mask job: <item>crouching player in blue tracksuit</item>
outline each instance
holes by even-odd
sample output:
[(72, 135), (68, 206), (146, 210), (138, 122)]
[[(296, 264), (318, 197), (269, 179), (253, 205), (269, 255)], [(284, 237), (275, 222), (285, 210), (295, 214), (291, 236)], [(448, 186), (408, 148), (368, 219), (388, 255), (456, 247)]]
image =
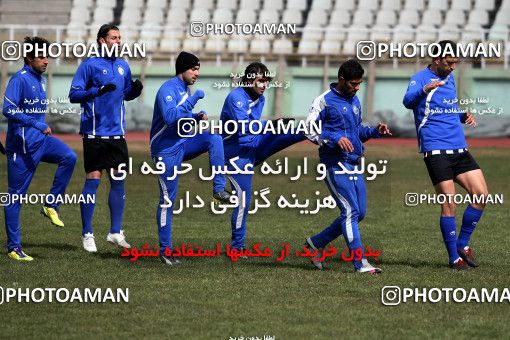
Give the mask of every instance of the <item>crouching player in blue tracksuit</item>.
[[(45, 113), (47, 108), (46, 85), (45, 79), (42, 75), (46, 70), (48, 63), (48, 58), (44, 55), (35, 55), (35, 51), (43, 51), (45, 45), (49, 47), (49, 41), (39, 37), (26, 37), (23, 43), (27, 45), (32, 45), (32, 52), (25, 57), (25, 66), (11, 78), (6, 89), (4, 100), (3, 113), (8, 120), (8, 127), (6, 145), (8, 180), (8, 195), (25, 195), (40, 161), (58, 164), (50, 194), (54, 197), (64, 194), (73, 172), (77, 157), (75, 153), (64, 143), (51, 135), (51, 129), (45, 122)], [(7, 245), (9, 257), (15, 260), (30, 261), (34, 259), (22, 251), (20, 236), (20, 215), (21, 203), (17, 200), (5, 206), (5, 222), (7, 234)], [(60, 227), (64, 226), (58, 215), (58, 204), (46, 204), (42, 209), (41, 213), (48, 217), (53, 224)]]
[[(108, 201), (110, 210), (111, 222), (110, 231), (106, 238), (108, 242), (122, 247), (131, 248), (125, 237), (122, 226), (122, 221), (125, 202), (124, 179), (114, 179), (110, 174), (111, 169), (117, 169), (120, 164), (127, 164), (129, 160), (125, 134), (124, 100), (133, 100), (141, 94), (144, 85), (138, 80), (133, 81), (128, 63), (122, 59), (113, 56), (92, 57), (83, 62), (78, 68), (72, 82), (69, 96), (71, 103), (80, 103), (82, 110), (80, 132), (83, 138), (84, 163), (86, 178), (82, 192), (84, 196), (95, 195), (101, 179), (103, 169), (107, 171), (111, 184)], [(89, 252), (97, 252), (93, 233), (92, 222), (95, 203), (81, 203), (82, 235), (82, 241), (84, 249)], [(121, 42), (120, 30), (114, 25), (105, 24), (101, 26), (97, 34), (97, 42), (99, 46), (107, 46), (109, 50), (118, 49)]]
[[(220, 117), (224, 126), (227, 121), (238, 121), (238, 128), (236, 134), (224, 134), (223, 139), (226, 159), (230, 170), (235, 170), (228, 160), (237, 157), (236, 165), (241, 169), (253, 168), (263, 162), (272, 155), (298, 142), (305, 140), (306, 136), (301, 133), (288, 133), (276, 134), (270, 133), (255, 135), (243, 130), (241, 126), (247, 126), (251, 121), (260, 120), (265, 101), (263, 94), (271, 78), (267, 76), (269, 71), (263, 63), (255, 62), (246, 67), (242, 81), (243, 86), (231, 91), (225, 100)], [(231, 247), (240, 250), (245, 248), (246, 230), (246, 222), (251, 200), (252, 179), (253, 175), (249, 174), (235, 174), (228, 177), (238, 197), (239, 204), (233, 211), (231, 219), (232, 238)], [(267, 121), (261, 121), (263, 128)]]
[[(319, 145), (319, 152), (320, 160), (326, 167), (327, 171), (325, 182), (341, 213), (329, 226), (319, 233), (306, 239), (305, 245), (314, 251), (322, 249), (342, 234), (352, 254), (359, 249), (363, 250), (359, 228), (359, 222), (364, 218), (366, 211), (366, 186), (363, 176), (354, 176), (348, 173), (338, 174), (334, 172), (343, 170), (338, 163), (351, 172), (359, 164), (364, 152), (364, 143), (371, 138), (379, 138), (383, 135), (391, 134), (386, 124), (381, 123), (375, 128), (363, 126), (362, 121), (361, 105), (356, 93), (359, 89), (364, 71), (361, 65), (355, 60), (351, 59), (342, 64), (338, 71), (338, 82), (330, 84), (330, 89), (322, 94), (314, 100), (307, 119), (308, 122), (320, 120), (322, 124), (321, 136), (309, 134), (308, 138)], [(380, 273), (381, 269), (371, 266), (366, 259), (358, 256), (353, 261), (354, 267), (357, 272)], [(323, 269), (323, 264), (318, 257), (312, 259), (312, 263), (319, 269)]]
[[(455, 42), (445, 40), (438, 43), (440, 50), (436, 49), (432, 51), (434, 55), (438, 55), (428, 67), (412, 76), (403, 103), (406, 108), (413, 109), (419, 146), (419, 152), (423, 153), (424, 159), (428, 172), (437, 194), (444, 194), (453, 197), (456, 193), (455, 182), (461, 185), (469, 194), (485, 198), (488, 194), (488, 189), (481, 169), (467, 149), (467, 145), (461, 123), (476, 126), (476, 121), (473, 115), (463, 111), (457, 105), (457, 92), (453, 72), (459, 59), (448, 52), (457, 51)], [(485, 204), (477, 202), (466, 206), (459, 235), (457, 240), (455, 219), (456, 207), (454, 202), (447, 200), (441, 207), (440, 226), (443, 238), (449, 257), (449, 262), (451, 269), (464, 270), (479, 266), (469, 245), (470, 237), (481, 217)]]
[[(223, 146), (221, 136), (207, 132), (187, 137), (189, 131), (185, 131), (184, 126), (180, 129), (183, 122), (187, 124), (189, 119), (193, 122), (209, 119), (205, 112), (191, 113), (197, 102), (205, 96), (203, 90), (197, 90), (192, 96), (189, 87), (194, 84), (199, 76), (200, 62), (195, 55), (182, 51), (176, 59), (176, 76), (165, 82), (160, 88), (156, 96), (150, 138), (151, 156), (155, 162), (165, 162), (165, 172), (159, 176), (160, 199), (157, 210), (157, 220), (160, 248), (160, 260), (167, 265), (176, 265), (180, 263), (178, 259), (166, 253), (165, 249), (172, 249), (172, 222), (173, 204), (176, 198), (179, 177), (175, 175), (175, 169), (180, 170), (182, 162), (195, 158), (203, 153), (208, 152), (210, 165), (220, 168), (225, 165)], [(215, 175), (213, 179), (213, 197), (220, 202), (229, 202), (230, 194), (225, 191), (226, 178), (222, 175)]]

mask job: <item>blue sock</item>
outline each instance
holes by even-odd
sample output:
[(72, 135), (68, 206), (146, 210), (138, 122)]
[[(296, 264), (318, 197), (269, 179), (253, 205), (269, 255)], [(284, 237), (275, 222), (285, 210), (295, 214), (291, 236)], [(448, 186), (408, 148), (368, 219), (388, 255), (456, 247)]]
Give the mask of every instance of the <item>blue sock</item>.
[(123, 214), (125, 203), (125, 197), (124, 180), (115, 180), (110, 177), (110, 182), (111, 186), (109, 194), (108, 204), (109, 204), (111, 219), (111, 226), (110, 233), (120, 233), (122, 226), (122, 222)]
[[(93, 215), (94, 213), (95, 203), (80, 203), (81, 210), (82, 228), (82, 235), (85, 235), (87, 233), (93, 233), (92, 222)], [(82, 192), (84, 198), (86, 202), (87, 199), (87, 195), (95, 195), (98, 187), (100, 183), (100, 179), (86, 179)], [(97, 197), (93, 200), (95, 201)]]
[(472, 234), (476, 226), (482, 215), (483, 211), (475, 208), (470, 205), (468, 205), (464, 213), (461, 228), (457, 242), (457, 248), (462, 249), (468, 245)]
[(449, 258), (449, 262), (452, 263), (459, 258), (457, 251), (456, 229), (455, 216), (440, 216), (440, 225), (443, 238), (446, 247), (448, 252)]
[[(356, 254), (356, 250), (359, 249), (363, 250), (362, 242), (361, 241), (361, 237), (357, 223), (352, 223), (352, 239), (350, 243), (349, 240), (346, 224), (342, 224), (342, 233), (349, 249), (352, 254)], [(362, 266), (362, 260), (356, 260), (357, 256), (352, 259), (355, 270), (359, 270)], [(355, 218), (357, 222), (357, 217), (355, 217)], [(362, 254), (361, 258), (364, 256)]]

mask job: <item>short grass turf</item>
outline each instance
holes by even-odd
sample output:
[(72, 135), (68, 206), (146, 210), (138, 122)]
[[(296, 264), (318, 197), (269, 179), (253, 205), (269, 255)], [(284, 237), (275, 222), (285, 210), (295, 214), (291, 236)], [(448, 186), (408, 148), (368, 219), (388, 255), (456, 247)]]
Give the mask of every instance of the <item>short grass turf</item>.
[[(5, 303), (0, 306), (1, 338), (25, 337), (29, 338), (152, 337), (196, 339), (220, 339), (274, 336), (278, 339), (394, 338), (506, 338), (510, 332), (510, 303), (407, 303), (392, 308), (381, 304), (381, 288), (389, 284), (403, 287), (502, 288), (510, 286), (509, 245), (509, 204), (488, 206), (472, 238), (472, 245), (481, 264), (480, 268), (467, 272), (455, 272), (447, 267), (447, 257), (439, 229), (439, 207), (431, 205), (405, 207), (404, 198), (406, 192), (428, 193), (433, 191), (421, 157), (412, 148), (373, 146), (368, 145), (367, 162), (389, 159), (387, 173), (368, 183), (368, 214), (361, 224), (363, 245), (382, 250), (378, 265), (384, 270), (380, 276), (355, 274), (350, 263), (345, 263), (338, 255), (328, 260), (326, 270), (317, 271), (304, 259), (292, 256), (278, 262), (274, 258), (256, 258), (232, 263), (226, 256), (207, 258), (186, 258), (180, 267), (166, 267), (157, 258), (143, 258), (133, 262), (120, 256), (120, 251), (105, 241), (109, 226), (109, 212), (107, 202), (108, 180), (103, 180), (98, 192), (94, 223), (98, 254), (88, 254), (82, 249), (79, 205), (62, 206), (61, 215), (66, 224), (64, 229), (55, 228), (39, 214), (39, 206), (24, 206), (21, 213), (22, 240), (25, 251), (36, 259), (31, 263), (21, 263), (11, 260), (5, 255), (0, 258), (0, 287), (129, 288), (129, 303)], [(248, 247), (258, 242), (278, 252), (286, 242), (294, 249), (299, 248), (307, 237), (327, 226), (338, 215), (338, 211), (326, 209), (315, 215), (302, 215), (296, 210), (283, 210), (275, 207), (278, 196), (296, 193), (299, 198), (315, 198), (315, 190), (328, 195), (325, 184), (310, 173), (294, 183), (285, 176), (254, 176), (254, 190), (270, 187), (271, 207), (248, 217)], [(136, 172), (126, 179), (126, 203), (124, 226), (130, 243), (137, 247), (157, 244), (156, 208), (159, 194), (156, 178)], [(189, 209), (174, 218), (174, 244), (188, 243), (212, 248), (218, 243), (225, 245), (230, 240), (230, 214), (214, 215), (207, 210)], [(478, 148), (471, 151), (483, 169), (491, 192), (510, 197), (508, 149)], [(211, 182), (201, 183), (195, 171), (180, 178), (179, 197), (187, 190), (210, 201)], [(298, 145), (271, 158), (270, 165), (287, 155), (294, 167), (306, 156), (312, 165), (317, 163), (317, 155), (309, 145)], [(55, 165), (41, 164), (30, 188), (29, 193), (45, 193), (51, 185)], [(80, 193), (84, 179), (80, 145), (71, 143), (80, 157), (67, 193)], [(135, 166), (150, 160), (143, 143), (130, 143)], [(7, 191), (5, 159), (0, 162), (0, 191)], [(191, 162), (195, 167), (207, 165), (207, 156), (202, 156)], [(459, 226), (464, 206), (460, 206), (456, 215)], [(343, 249), (345, 244), (342, 238), (333, 244)], [(5, 233), (1, 233), (0, 239), (5, 243)]]

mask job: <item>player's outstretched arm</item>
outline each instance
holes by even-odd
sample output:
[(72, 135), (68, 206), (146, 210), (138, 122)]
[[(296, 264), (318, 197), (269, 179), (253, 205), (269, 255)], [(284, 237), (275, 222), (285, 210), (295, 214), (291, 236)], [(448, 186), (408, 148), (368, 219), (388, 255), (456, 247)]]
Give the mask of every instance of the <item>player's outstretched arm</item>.
[(445, 84), (441, 81), (435, 81), (425, 85), (425, 86), (419, 81), (415, 79), (411, 79), (411, 81), (409, 85), (406, 93), (403, 99), (403, 104), (406, 108), (410, 109), (414, 109), (419, 102), (421, 100), (425, 97), (434, 89)]
[(376, 129), (380, 135), (392, 135), (391, 131), (390, 130), (388, 125), (384, 123), (379, 123)]

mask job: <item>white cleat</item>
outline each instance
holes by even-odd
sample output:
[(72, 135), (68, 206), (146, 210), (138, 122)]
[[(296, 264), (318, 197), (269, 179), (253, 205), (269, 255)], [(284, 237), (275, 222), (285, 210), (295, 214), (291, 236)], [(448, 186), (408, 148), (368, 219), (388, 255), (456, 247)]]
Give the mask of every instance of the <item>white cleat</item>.
[(364, 258), (362, 260), (362, 266), (361, 268), (357, 270), (357, 272), (362, 273), (377, 274), (382, 272), (382, 270), (380, 268), (374, 267)]
[(125, 236), (123, 230), (121, 230), (120, 233), (109, 233), (107, 236), (106, 240), (110, 243), (118, 246), (124, 248), (131, 248), (130, 244), (126, 242)]
[(319, 260), (320, 254), (319, 256), (320, 250), (315, 247), (311, 239), (312, 238), (307, 238), (305, 243), (305, 247), (306, 247), (309, 249), (313, 250), (314, 253), (316, 250), (318, 254), (317, 257), (313, 258), (310, 259), (311, 262), (317, 269), (322, 270), (324, 267), (323, 262)]
[(93, 252), (97, 252), (97, 247), (96, 247), (94, 235), (92, 233), (88, 233), (83, 236), (82, 237), (83, 246), (86, 251), (93, 253)]

